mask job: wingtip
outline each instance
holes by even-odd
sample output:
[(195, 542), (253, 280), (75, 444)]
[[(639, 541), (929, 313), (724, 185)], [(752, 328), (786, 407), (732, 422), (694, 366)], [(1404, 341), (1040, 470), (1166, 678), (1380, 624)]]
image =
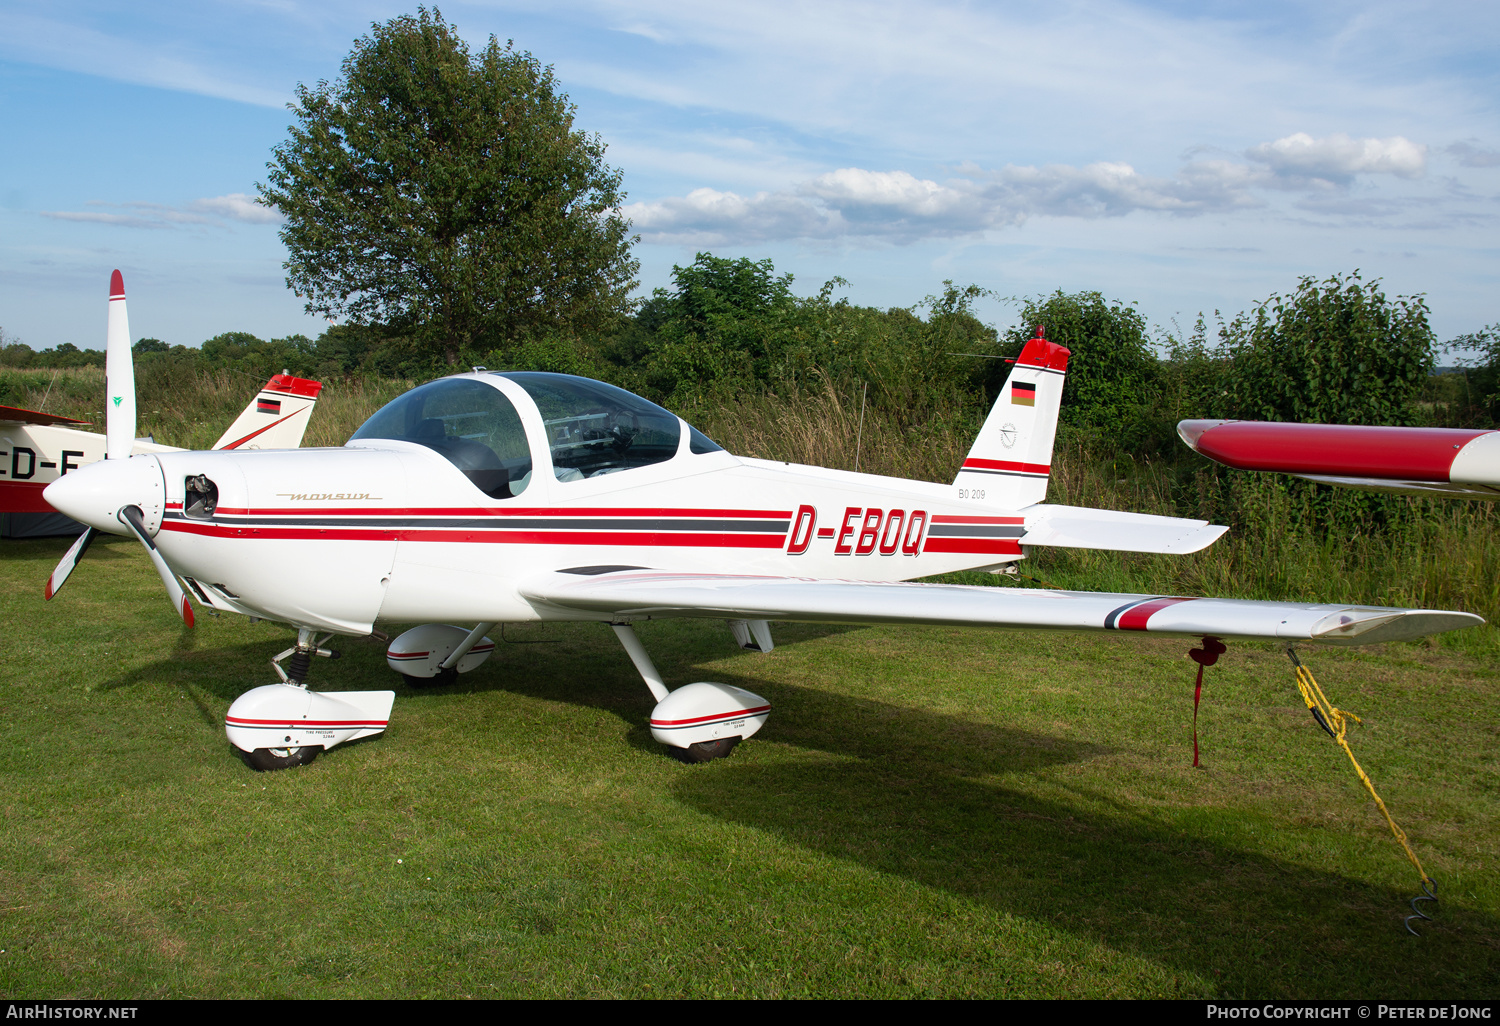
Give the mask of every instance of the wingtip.
[(122, 273), (117, 269), (112, 271), (110, 282), (110, 299), (125, 299)]
[(50, 576), (44, 587), (44, 601), (50, 601), (53, 597), (55, 593), (53, 587), (53, 582)]
[(1177, 426), (1177, 432), (1184, 443), (1196, 452), (1201, 452), (1199, 442), (1203, 434), (1213, 428), (1230, 422), (1225, 420), (1205, 419), (1197, 420), (1181, 420)]
[(195, 626), (194, 615), (188, 598), (184, 595), (182, 599), (182, 605), (181, 614), (186, 626), (190, 628)]

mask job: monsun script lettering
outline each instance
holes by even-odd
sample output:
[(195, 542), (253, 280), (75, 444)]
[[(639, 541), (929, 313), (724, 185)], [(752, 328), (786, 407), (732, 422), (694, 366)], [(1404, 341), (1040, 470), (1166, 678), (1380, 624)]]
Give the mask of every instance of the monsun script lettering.
[(291, 501), (349, 501), (364, 500), (379, 501), (381, 497), (374, 497), (367, 493), (277, 493), (279, 497), (286, 498)]

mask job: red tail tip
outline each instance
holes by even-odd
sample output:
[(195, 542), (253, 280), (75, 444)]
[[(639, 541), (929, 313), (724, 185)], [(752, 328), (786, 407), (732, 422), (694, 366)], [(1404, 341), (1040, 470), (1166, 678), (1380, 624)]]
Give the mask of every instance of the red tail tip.
[(112, 272), (110, 283), (110, 299), (118, 298), (123, 299), (125, 296), (122, 273), (117, 269)]

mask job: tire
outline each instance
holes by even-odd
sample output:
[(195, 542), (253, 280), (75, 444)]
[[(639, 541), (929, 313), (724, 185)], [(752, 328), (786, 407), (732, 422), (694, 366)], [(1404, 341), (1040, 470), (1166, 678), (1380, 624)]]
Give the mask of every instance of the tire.
[(264, 772), (291, 768), (312, 763), (322, 750), (322, 746), (305, 746), (297, 748), (283, 748), (279, 749), (261, 748), (245, 753), (246, 759), (255, 770)]
[(432, 677), (419, 677), (406, 674), (402, 674), (406, 684), (413, 689), (420, 690), (435, 688), (450, 685), (457, 680), (458, 674), (456, 667), (451, 667), (440, 671)]
[(669, 751), (672, 756), (682, 762), (690, 764), (704, 763), (718, 759), (727, 758), (734, 748), (742, 739), (738, 736), (696, 743), (684, 748), (670, 747)]

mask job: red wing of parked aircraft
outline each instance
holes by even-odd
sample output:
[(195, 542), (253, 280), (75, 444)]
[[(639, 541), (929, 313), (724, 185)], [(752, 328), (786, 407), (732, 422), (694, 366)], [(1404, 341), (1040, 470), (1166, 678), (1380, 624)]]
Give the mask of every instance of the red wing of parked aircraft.
[(1488, 499), (1500, 498), (1500, 432), (1487, 430), (1315, 424), (1221, 420), (1184, 420), (1178, 424), (1179, 435), (1190, 448), (1213, 460), (1238, 469), (1286, 473), (1322, 483), (1403, 494)]

